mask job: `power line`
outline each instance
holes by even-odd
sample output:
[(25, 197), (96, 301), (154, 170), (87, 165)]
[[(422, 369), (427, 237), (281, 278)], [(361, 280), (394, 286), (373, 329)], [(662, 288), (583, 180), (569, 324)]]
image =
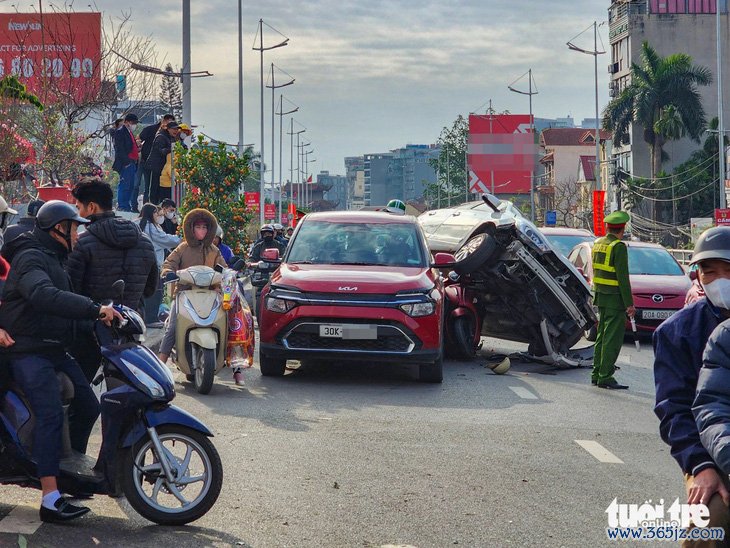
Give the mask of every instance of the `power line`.
[[(658, 202), (673, 202), (681, 200), (690, 197), (699, 193), (715, 185), (719, 182), (719, 179), (716, 179), (698, 190), (689, 194), (683, 196), (672, 198), (663, 199), (661, 198), (654, 198), (647, 196), (641, 194), (635, 191), (624, 183), (621, 184), (622, 188), (632, 193), (633, 194), (649, 201)], [(661, 189), (664, 190), (670, 189), (669, 188)]]

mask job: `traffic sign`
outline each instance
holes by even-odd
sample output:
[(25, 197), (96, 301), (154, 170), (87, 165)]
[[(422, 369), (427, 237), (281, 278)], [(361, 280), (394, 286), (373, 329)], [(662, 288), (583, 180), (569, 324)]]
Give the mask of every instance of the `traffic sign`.
[(555, 226), (557, 223), (557, 211), (551, 210), (553, 211), (546, 211), (545, 216), (545, 225), (548, 226)]

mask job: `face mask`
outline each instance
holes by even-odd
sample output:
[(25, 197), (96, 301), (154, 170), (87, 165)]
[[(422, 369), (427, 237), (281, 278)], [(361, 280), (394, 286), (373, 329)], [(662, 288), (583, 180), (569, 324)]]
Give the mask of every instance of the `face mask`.
[(272, 241), (273, 241), (273, 236), (268, 234), (264, 236), (263, 240), (268, 243)]
[(198, 227), (194, 227), (194, 233), (196, 240), (200, 241), (204, 240), (207, 234), (208, 230), (209, 229), (205, 226), (196, 226)]
[(165, 212), (165, 217), (170, 220), (173, 220), (175, 217), (175, 211), (170, 211), (166, 213)]
[(163, 223), (165, 218), (164, 215), (158, 215), (160, 216), (155, 216), (155, 223), (158, 224), (158, 225)]
[(706, 296), (711, 303), (717, 307), (724, 309), (730, 310), (730, 279), (724, 278), (719, 278), (703, 286)]
[(192, 145), (192, 136), (188, 136), (183, 139), (183, 143), (184, 143), (186, 147), (190, 148)]
[(137, 124), (130, 124), (129, 128), (133, 133), (136, 129), (137, 127)]

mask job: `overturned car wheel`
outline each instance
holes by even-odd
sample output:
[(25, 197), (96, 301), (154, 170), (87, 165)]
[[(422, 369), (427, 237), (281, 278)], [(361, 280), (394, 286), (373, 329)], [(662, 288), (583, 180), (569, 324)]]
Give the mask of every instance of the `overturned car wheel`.
[(471, 238), (456, 252), (455, 256), (456, 262), (453, 269), (460, 274), (470, 274), (478, 269), (494, 255), (497, 245), (495, 240), (490, 234), (482, 233)]

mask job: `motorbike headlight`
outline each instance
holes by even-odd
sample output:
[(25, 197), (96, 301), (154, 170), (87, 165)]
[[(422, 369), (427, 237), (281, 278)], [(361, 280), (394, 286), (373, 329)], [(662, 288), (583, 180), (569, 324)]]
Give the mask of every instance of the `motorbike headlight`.
[(164, 397), (165, 395), (164, 390), (160, 384), (143, 371), (126, 360), (122, 360), (125, 365), (135, 377), (145, 388), (150, 396), (154, 398)]
[(407, 314), (412, 317), (420, 317), (429, 315), (434, 313), (435, 309), (434, 303), (430, 301), (426, 302), (410, 304), (404, 304), (399, 307)]
[(284, 299), (271, 297), (266, 297), (266, 309), (272, 312), (284, 314), (296, 306), (295, 302)]

